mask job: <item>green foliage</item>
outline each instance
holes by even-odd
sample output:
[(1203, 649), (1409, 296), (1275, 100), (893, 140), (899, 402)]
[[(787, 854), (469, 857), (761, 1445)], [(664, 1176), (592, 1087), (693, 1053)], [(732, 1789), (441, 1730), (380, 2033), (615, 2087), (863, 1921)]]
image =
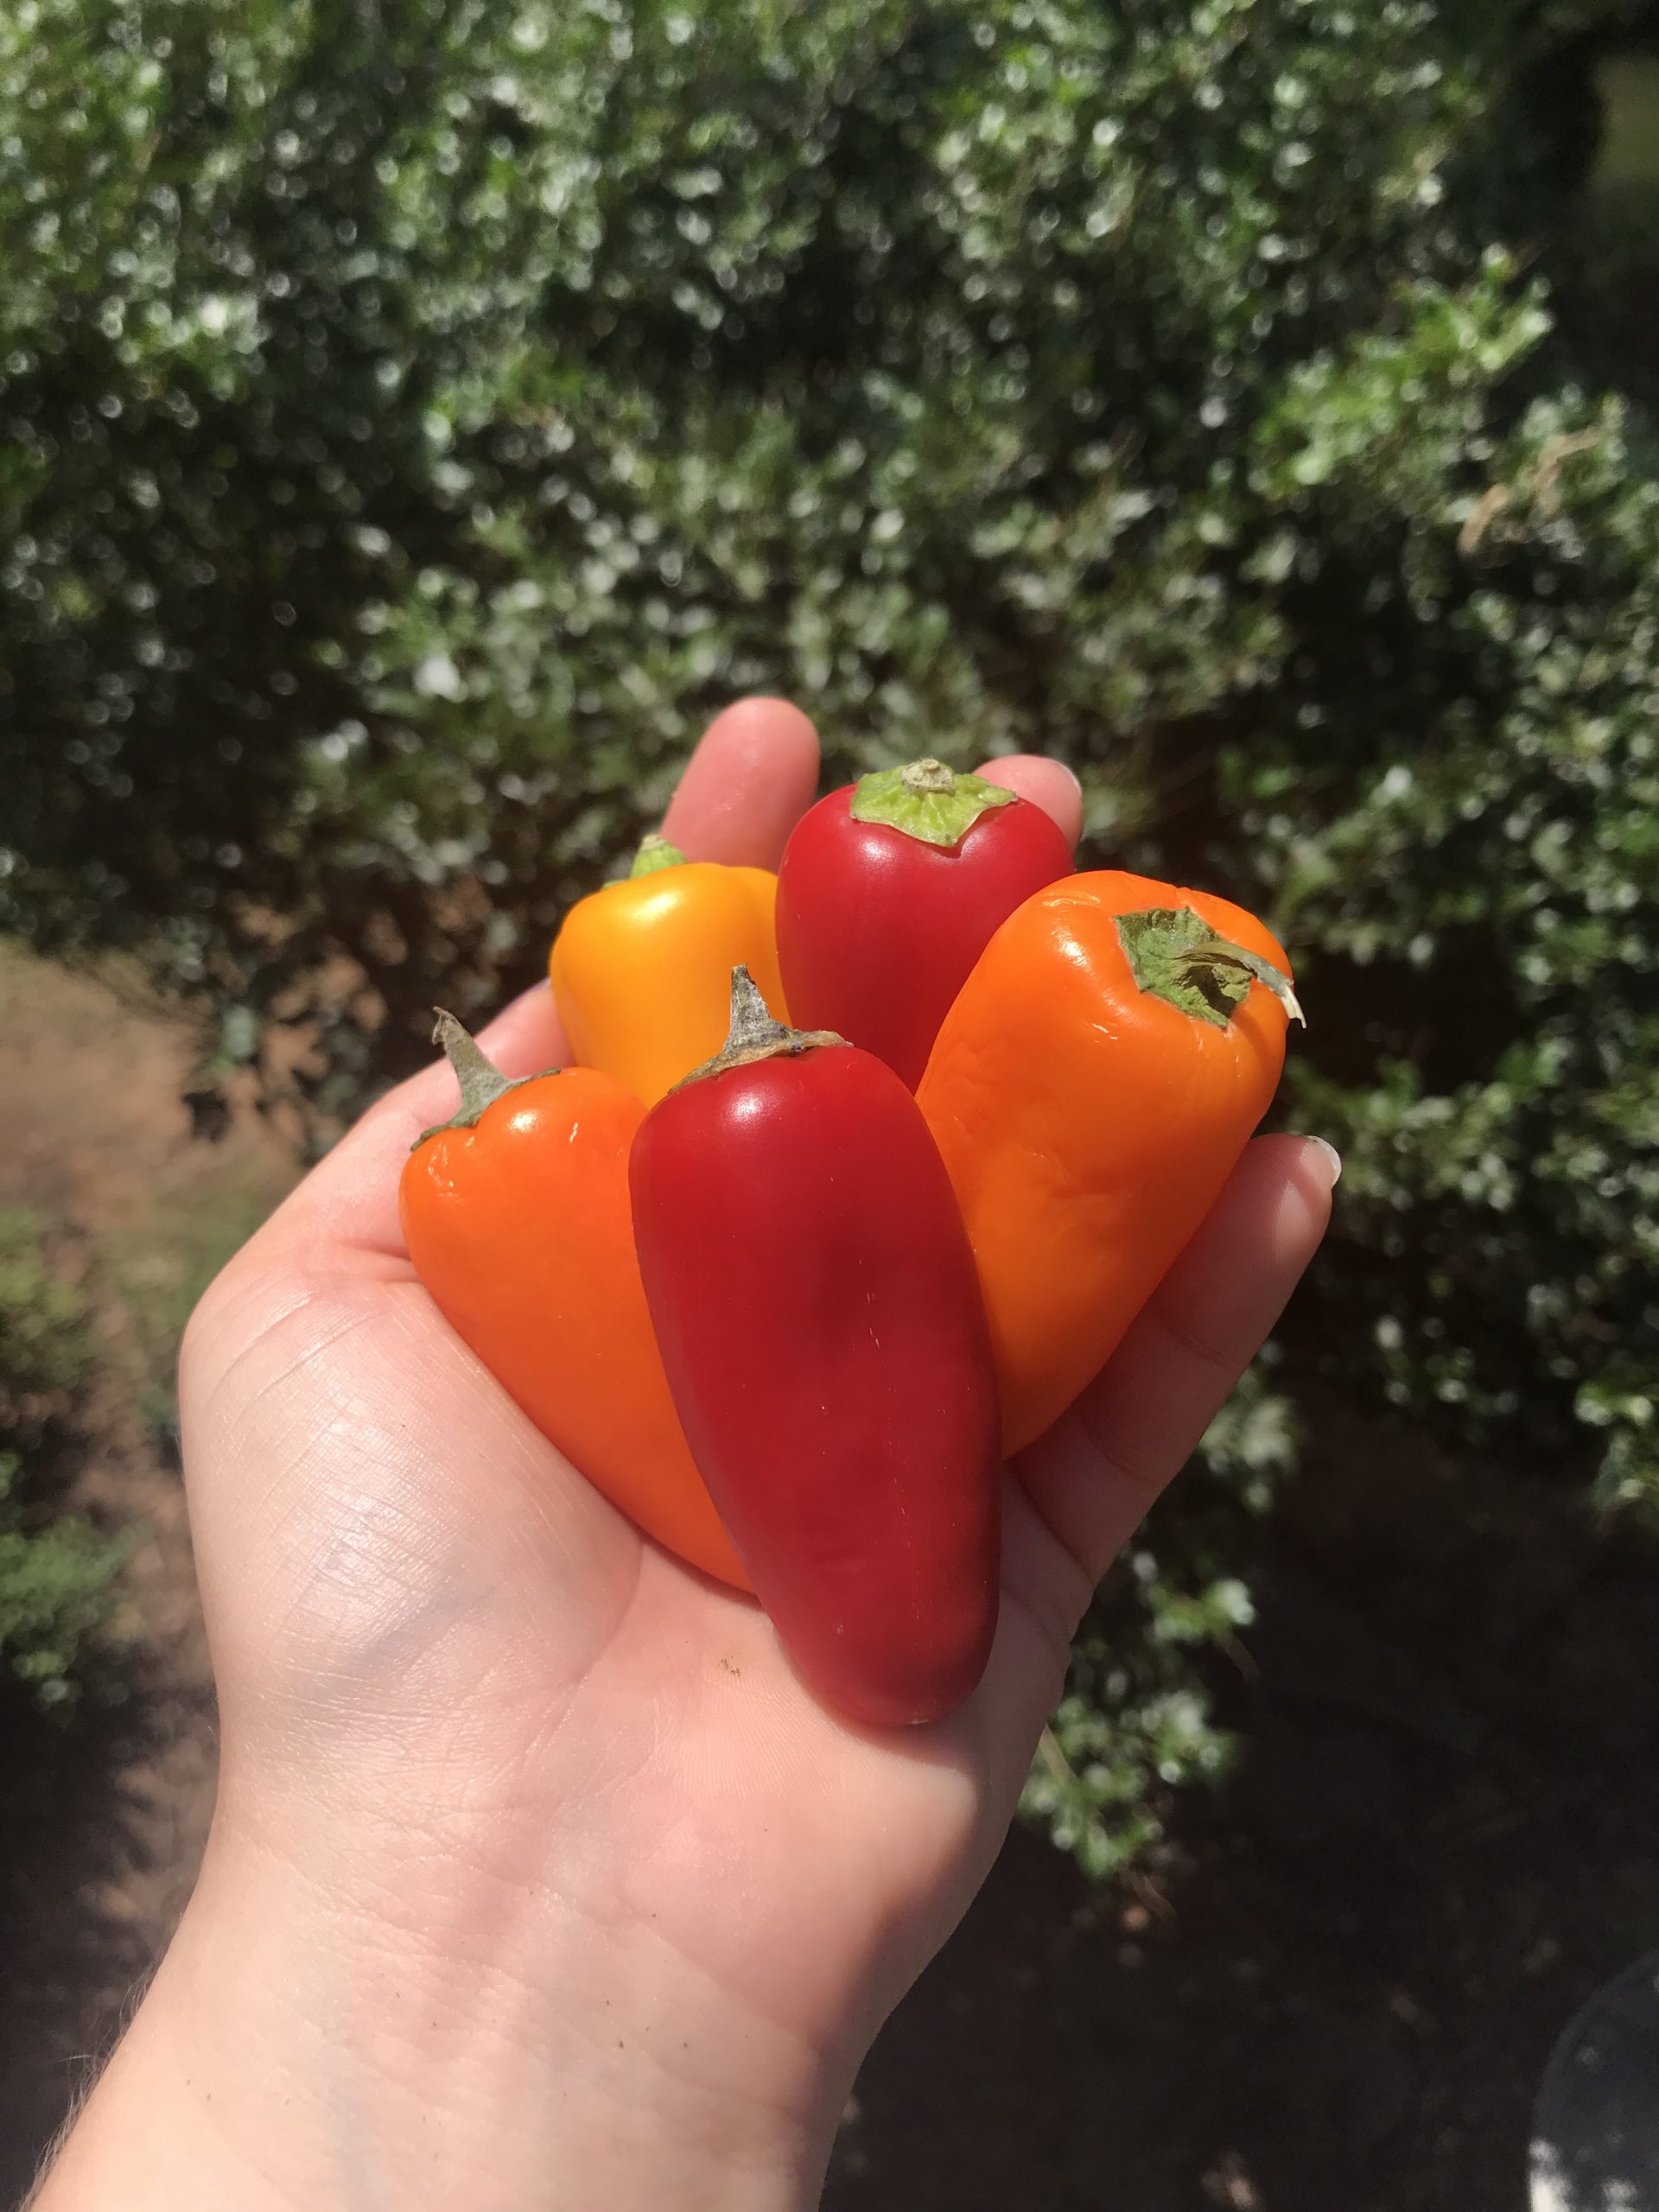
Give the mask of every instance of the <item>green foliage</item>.
[[(1323, 716), (1319, 765), (1293, 731), (1259, 735), (1221, 762), (1263, 896), (1274, 887), (1292, 936), (1319, 949), (1308, 988), (1317, 1005), (1341, 992), (1365, 1018), (1367, 1052), (1350, 1067), (1311, 1057), (1298, 1065), (1292, 1097), (1345, 1152), (1342, 1250), (1323, 1272), (1334, 1324), (1370, 1336), (1384, 1395), (1398, 1405), (1448, 1407), (1464, 1435), (1532, 1432), (1559, 1445), (1567, 1397), (1609, 1437), (1623, 1495), (1659, 1491), (1651, 1413), (1630, 1372), (1655, 1380), (1659, 1196), (1654, 860), (1658, 854), (1659, 486), (1631, 473), (1619, 410), (1574, 397), (1535, 400), (1516, 424), (1487, 434), (1459, 378), (1473, 337), (1418, 373), (1411, 455), (1398, 454), (1373, 346), (1311, 367), (1299, 392), (1306, 447), (1332, 448), (1359, 394), (1374, 435), (1300, 495), (1274, 473), (1312, 607), (1343, 573), (1370, 577), (1377, 614), (1366, 636), (1322, 648), (1363, 652), (1376, 686), (1365, 730)], [(1398, 547), (1389, 605), (1376, 589), (1379, 549)], [(1294, 683), (1282, 704), (1306, 715), (1320, 703)], [(1485, 488), (1455, 461), (1473, 448)]]
[(44, 1224), (25, 1209), (0, 1209), (0, 1671), (23, 1683), (41, 1706), (60, 1705), (73, 1696), (78, 1661), (103, 1616), (108, 1584), (124, 1557), (124, 1546), (101, 1536), (81, 1519), (28, 1509), (22, 1496), (27, 1471), (23, 1457), (11, 1445), (37, 1443), (46, 1425), (60, 1415), (92, 1370), (91, 1306), (84, 1293), (50, 1271), (42, 1246)]
[(22, 1518), (12, 1499), (24, 1471), (17, 1455), (0, 1451), (0, 1663), (42, 1708), (62, 1706), (76, 1695), (78, 1673), (107, 1612), (109, 1585), (126, 1557), (126, 1545), (100, 1535), (81, 1518), (63, 1516), (39, 1523)]
[[(426, 0), (391, 11), (195, 0), (25, 0), (0, 39), (0, 681), (11, 740), (0, 918), (43, 936), (138, 934), (217, 999), (225, 1059), (251, 1058), (272, 1010), (320, 1022), (316, 1103), (339, 1108), (416, 1053), (435, 997), (469, 1015), (535, 972), (560, 907), (649, 823), (700, 721), (744, 688), (790, 692), (820, 717), (836, 769), (1046, 747), (1084, 772), (1092, 853), (1218, 887), (1268, 911), (1289, 938), (1311, 1021), (1286, 1110), (1338, 1140), (1348, 1160), (1337, 1230), (1286, 1365), (1516, 1452), (1601, 1447), (1605, 1497), (1656, 1497), (1655, 753), (1659, 515), (1646, 428), (1588, 382), (1582, 288), (1563, 331), (1531, 264), (1558, 264), (1594, 142), (1592, 62), (1631, 10), (1589, 0), (1512, 8), (1334, 0)], [(1098, 1865), (1152, 1777), (1210, 1770), (1217, 1753), (1190, 1693), (1193, 1646), (1239, 1620), (1224, 1519), (1269, 1493), (1285, 1419), (1255, 1400), (1256, 1465), (1174, 1507), (1090, 1635), (1036, 1794)], [(387, 1019), (365, 1027), (315, 979), (346, 955)]]
[(92, 1364), (89, 1301), (83, 1290), (49, 1268), (43, 1247), (45, 1218), (29, 1208), (0, 1208), (0, 1421), (13, 1426), (59, 1410), (65, 1398), (86, 1380)]

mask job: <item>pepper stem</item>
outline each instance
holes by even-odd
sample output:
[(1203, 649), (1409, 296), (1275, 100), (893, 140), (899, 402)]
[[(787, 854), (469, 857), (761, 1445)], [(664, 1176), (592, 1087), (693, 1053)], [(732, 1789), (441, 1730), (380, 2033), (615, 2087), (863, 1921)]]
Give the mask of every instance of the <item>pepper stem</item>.
[(523, 1084), (540, 1079), (539, 1075), (509, 1079), (493, 1064), (460, 1020), (444, 1009), (435, 1009), (436, 1020), (432, 1039), (442, 1046), (458, 1080), (461, 1096), (457, 1113), (448, 1121), (423, 1130), (410, 1149), (416, 1150), (429, 1138), (448, 1129), (473, 1128), (490, 1105)]
[(631, 867), (628, 880), (636, 880), (666, 868), (685, 865), (687, 859), (685, 853), (660, 833), (652, 832), (646, 835), (641, 842)]
[(1185, 957), (1190, 969), (1200, 970), (1208, 968), (1243, 972), (1248, 978), (1262, 983), (1274, 995), (1290, 1019), (1306, 1027), (1306, 1018), (1289, 977), (1267, 960), (1225, 940), (1218, 940), (1213, 946), (1195, 948)]
[(730, 1023), (723, 1051), (727, 1053), (754, 1053), (787, 1046), (794, 1033), (773, 1016), (746, 965), (737, 965), (732, 973)]
[(799, 1056), (823, 1047), (845, 1046), (848, 1040), (833, 1032), (798, 1032), (775, 1019), (746, 965), (737, 965), (732, 971), (730, 1020), (727, 1039), (720, 1052), (683, 1078), (673, 1090), (774, 1058)]
[(954, 794), (957, 775), (946, 764), (929, 755), (903, 767), (899, 772), (899, 780), (905, 791), (918, 796), (939, 796)]
[(1263, 983), (1279, 1001), (1288, 1018), (1306, 1025), (1290, 978), (1271, 963), (1225, 938), (1192, 906), (1128, 912), (1117, 917), (1118, 935), (1137, 986), (1191, 1017), (1223, 1028), (1245, 1001), (1253, 982)]

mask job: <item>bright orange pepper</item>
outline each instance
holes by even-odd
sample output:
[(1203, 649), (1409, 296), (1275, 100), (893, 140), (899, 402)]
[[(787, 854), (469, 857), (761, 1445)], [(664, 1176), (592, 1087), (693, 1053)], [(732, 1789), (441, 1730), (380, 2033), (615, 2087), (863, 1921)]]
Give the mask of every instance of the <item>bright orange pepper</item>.
[(462, 1083), (462, 1107), (454, 1122), (424, 1134), (404, 1166), (399, 1209), (408, 1250), (424, 1286), (445, 1318), (538, 1427), (595, 1487), (659, 1543), (709, 1573), (745, 1590), (750, 1586), (692, 1459), (670, 1391), (646, 1303), (632, 1236), (627, 1160), (645, 1109), (620, 1083), (599, 1071), (573, 1067), (509, 1084), (448, 1015), (437, 1032)]
[(1273, 1097), (1282, 1065), (1288, 1012), (1300, 1020), (1283, 949), (1260, 922), (1229, 901), (1120, 872), (1066, 877), (1027, 899), (993, 937), (941, 1027), (917, 1096), (946, 1163), (975, 1249), (997, 1360), (1006, 1452), (1017, 1452), (1046, 1431), (1100, 1369), (1208, 1211)]
[(769, 1005), (786, 1020), (775, 935), (776, 875), (760, 868), (690, 861), (661, 838), (646, 838), (630, 879), (606, 886), (574, 906), (561, 926), (550, 957), (550, 974), (556, 1005), (575, 1061), (613, 1075), (649, 1105), (720, 1051), (727, 1035), (733, 968), (747, 966)]

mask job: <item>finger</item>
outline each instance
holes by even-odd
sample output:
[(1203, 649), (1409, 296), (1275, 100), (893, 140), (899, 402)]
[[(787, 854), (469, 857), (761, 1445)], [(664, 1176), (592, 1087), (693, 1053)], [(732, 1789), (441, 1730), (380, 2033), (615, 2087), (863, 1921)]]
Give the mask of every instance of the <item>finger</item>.
[(1051, 1430), (1020, 1457), (1018, 1473), (1041, 1516), (1094, 1582), (1101, 1577), (1157, 1495), (1185, 1463), (1280, 1314), (1325, 1232), (1339, 1162), (1333, 1150), (1319, 1140), (1274, 1135), (1252, 1141), (1212, 1211), (1096, 1380)]
[(776, 868), (793, 825), (814, 800), (819, 771), (819, 747), (813, 724), (798, 709), (781, 700), (759, 697), (740, 701), (715, 717), (691, 756), (664, 821), (664, 834), (691, 859)]
[(1047, 811), (1075, 849), (1082, 830), (1082, 794), (1077, 777), (1065, 764), (1042, 755), (1017, 754), (1001, 757), (985, 765), (977, 772), (985, 780), (1010, 790)]

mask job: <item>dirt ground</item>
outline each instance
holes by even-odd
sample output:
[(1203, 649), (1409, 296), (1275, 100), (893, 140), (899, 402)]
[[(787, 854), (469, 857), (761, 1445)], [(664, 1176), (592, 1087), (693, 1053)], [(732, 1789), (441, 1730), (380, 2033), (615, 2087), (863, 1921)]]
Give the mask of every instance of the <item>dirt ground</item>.
[[(861, 2082), (830, 2177), (830, 2212), (1520, 2212), (1529, 2108), (1549, 2045), (1586, 1993), (1659, 1939), (1659, 1712), (1651, 1678), (1659, 1638), (1659, 1557), (1625, 1530), (1598, 1530), (1574, 1491), (1440, 1457), (1412, 1435), (1316, 1411), (1305, 1476), (1268, 1531), (1245, 1672), (1217, 1678), (1225, 1716), (1244, 1734), (1244, 1757), (1224, 1793), (1181, 1806), (1173, 1840), (1137, 1892), (1096, 1896), (1038, 1838), (1016, 1834), (960, 1933), (887, 2030)], [(90, 1508), (146, 1529), (123, 1590), (124, 1702), (93, 1702), (71, 1729), (21, 1726), (0, 1754), (0, 2205), (12, 2205), (183, 1903), (212, 1807), (214, 1726), (181, 1492), (162, 1427), (166, 1359), (196, 1285), (278, 1194), (293, 1172), (281, 1143), (245, 1116), (215, 1145), (194, 1141), (180, 1095), (190, 1039), (127, 984), (67, 976), (0, 948), (0, 1087), (10, 1141), (0, 1156), (0, 1205), (22, 1200), (51, 1214), (99, 1297), (110, 1366), (76, 1450), (73, 1491)]]

